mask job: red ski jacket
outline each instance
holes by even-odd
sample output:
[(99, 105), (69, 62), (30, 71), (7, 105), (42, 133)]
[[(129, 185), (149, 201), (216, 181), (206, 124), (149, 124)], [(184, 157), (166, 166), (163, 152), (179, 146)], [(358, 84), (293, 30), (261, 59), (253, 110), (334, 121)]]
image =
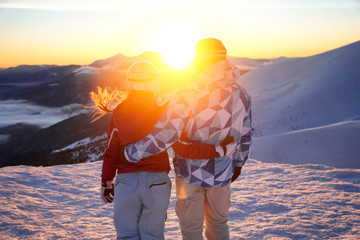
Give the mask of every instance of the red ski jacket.
[(127, 173), (139, 171), (166, 172), (170, 172), (170, 166), (167, 151), (145, 158), (137, 163), (119, 164), (118, 161), (120, 146), (133, 143), (143, 138), (152, 131), (161, 114), (165, 109), (167, 105), (161, 106), (157, 105), (157, 100), (153, 93), (145, 91), (131, 91), (126, 100), (118, 105), (114, 110), (112, 114), (112, 118), (108, 128), (107, 146), (103, 155), (103, 165), (101, 177), (109, 182), (115, 177), (116, 173)]

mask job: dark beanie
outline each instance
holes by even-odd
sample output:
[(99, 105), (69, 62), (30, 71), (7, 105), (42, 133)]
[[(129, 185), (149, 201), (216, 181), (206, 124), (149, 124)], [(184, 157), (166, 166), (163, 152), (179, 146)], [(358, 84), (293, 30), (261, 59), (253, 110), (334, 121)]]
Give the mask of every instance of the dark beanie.
[(196, 58), (204, 58), (211, 57), (221, 59), (226, 59), (227, 50), (221, 41), (215, 38), (206, 38), (199, 41), (196, 46), (195, 51)]

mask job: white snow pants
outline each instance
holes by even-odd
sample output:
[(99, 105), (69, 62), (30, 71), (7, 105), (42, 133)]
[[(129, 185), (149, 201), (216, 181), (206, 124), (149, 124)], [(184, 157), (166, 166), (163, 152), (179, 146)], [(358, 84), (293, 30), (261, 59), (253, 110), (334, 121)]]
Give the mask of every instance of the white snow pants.
[(127, 173), (118, 174), (114, 183), (114, 222), (117, 234), (117, 239), (146, 240), (164, 239), (164, 229), (171, 188), (171, 181), (166, 172), (150, 172), (143, 171), (139, 172)]
[(229, 229), (227, 224), (231, 198), (231, 193), (230, 184), (222, 187), (215, 187), (211, 188), (205, 187), (199, 187), (186, 183), (180, 178), (176, 176), (176, 192), (177, 198), (175, 206), (175, 210), (178, 217), (183, 239), (184, 240), (203, 240), (203, 230), (204, 216), (206, 222), (205, 235), (208, 240), (229, 240)]

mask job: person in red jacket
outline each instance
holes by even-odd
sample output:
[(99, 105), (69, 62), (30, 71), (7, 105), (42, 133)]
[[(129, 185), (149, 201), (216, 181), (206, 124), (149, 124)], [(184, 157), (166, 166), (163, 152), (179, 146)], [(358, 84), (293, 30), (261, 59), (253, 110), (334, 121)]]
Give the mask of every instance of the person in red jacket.
[(128, 70), (127, 75), (127, 82), (130, 91), (126, 99), (117, 106), (112, 112), (112, 118), (108, 128), (108, 136), (106, 148), (103, 157), (101, 198), (105, 204), (114, 201), (114, 222), (118, 239), (164, 239), (164, 229), (166, 214), (169, 202), (171, 186), (171, 182), (168, 176), (170, 168), (168, 155), (166, 151), (160, 153), (145, 159), (142, 162), (125, 164), (118, 163), (118, 154), (121, 146), (129, 144), (139, 140), (151, 132), (159, 117), (167, 105), (159, 106), (157, 95), (160, 87), (159, 72), (151, 62), (135, 62)]
[[(108, 128), (108, 136), (106, 148), (103, 155), (101, 198), (105, 204), (114, 202), (114, 222), (118, 239), (164, 239), (164, 230), (166, 215), (170, 197), (171, 181), (168, 176), (170, 169), (168, 153), (164, 151), (144, 159), (136, 163), (119, 163), (119, 156), (124, 146), (140, 140), (152, 131), (160, 116), (166, 109), (167, 103), (160, 105), (157, 96), (160, 87), (159, 70), (150, 62), (141, 61), (133, 64), (128, 70), (126, 79), (130, 91), (128, 95), (112, 112), (112, 118)], [(179, 143), (179, 152), (186, 154), (191, 158), (203, 158), (204, 153), (212, 155), (217, 154), (213, 145), (197, 143), (183, 145)], [(99, 104), (103, 108), (109, 104)], [(107, 108), (102, 110), (110, 112)]]

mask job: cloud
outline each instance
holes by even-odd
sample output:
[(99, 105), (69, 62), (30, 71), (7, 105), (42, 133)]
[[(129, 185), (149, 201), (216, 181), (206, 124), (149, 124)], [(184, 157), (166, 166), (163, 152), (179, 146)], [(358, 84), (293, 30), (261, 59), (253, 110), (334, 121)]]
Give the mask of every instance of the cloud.
[(89, 74), (95, 74), (100, 73), (98, 68), (96, 68), (88, 66), (83, 66), (73, 71), (76, 74), (74, 75)]
[(22, 122), (33, 124), (42, 127), (47, 127), (52, 125), (63, 120), (76, 115), (85, 113), (89, 113), (89, 109), (84, 109), (83, 105), (79, 104), (72, 104), (61, 107), (54, 108), (42, 106), (31, 104), (23, 100), (8, 100), (4, 101), (0, 101), (0, 128)]

